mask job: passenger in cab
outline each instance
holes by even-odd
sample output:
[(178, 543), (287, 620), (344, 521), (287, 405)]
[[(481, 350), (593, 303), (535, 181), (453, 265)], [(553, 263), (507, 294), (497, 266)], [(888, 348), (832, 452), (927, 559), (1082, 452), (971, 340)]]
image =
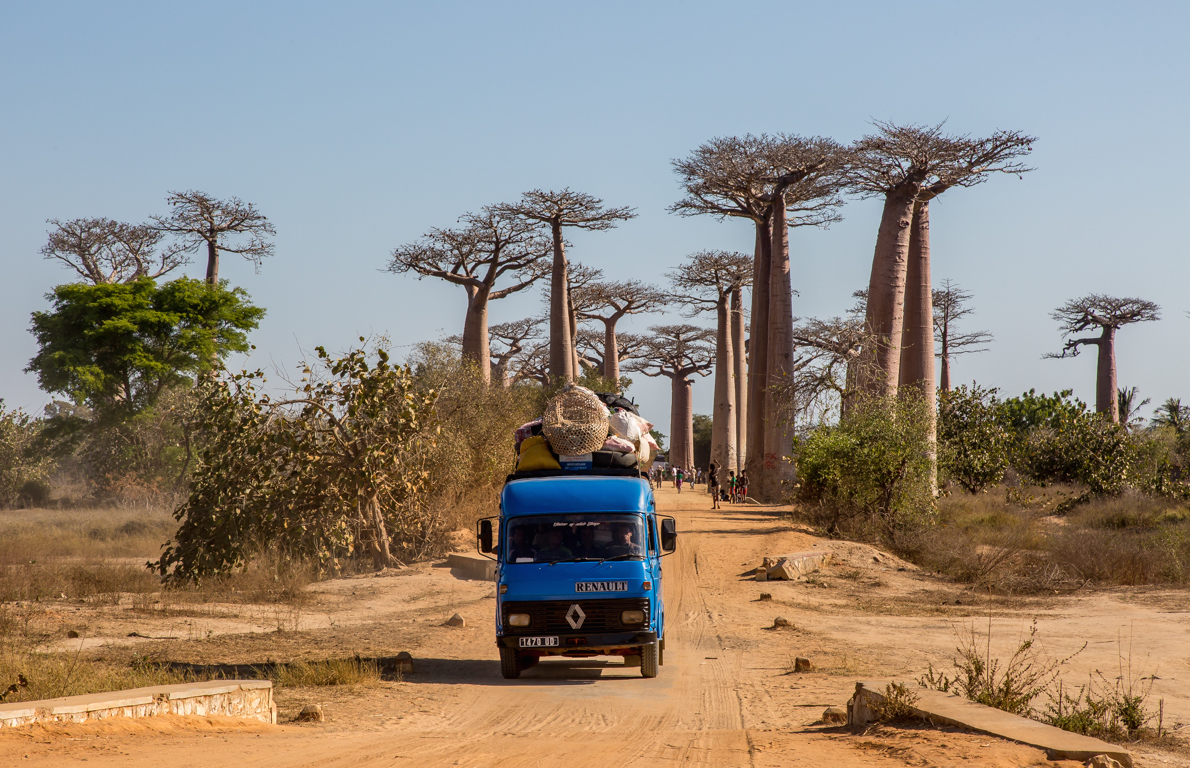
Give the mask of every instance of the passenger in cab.
[(536, 562), (552, 562), (560, 560), (569, 560), (574, 558), (572, 551), (563, 544), (564, 536), (563, 531), (559, 528), (551, 528), (546, 535), (546, 546), (537, 552)]
[(630, 555), (643, 555), (642, 546), (634, 542), (634, 533), (633, 526), (626, 524), (616, 524), (613, 529), (613, 542), (605, 548), (604, 555), (608, 557), (614, 557)]

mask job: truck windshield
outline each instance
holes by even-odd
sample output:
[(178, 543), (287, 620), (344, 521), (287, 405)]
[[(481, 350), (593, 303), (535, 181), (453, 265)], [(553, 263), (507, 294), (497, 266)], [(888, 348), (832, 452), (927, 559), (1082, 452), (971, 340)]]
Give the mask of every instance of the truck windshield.
[(508, 563), (573, 562), (577, 561), (640, 558), (644, 556), (645, 538), (642, 516), (625, 513), (588, 514), (529, 515), (511, 520), (508, 525), (504, 559)]

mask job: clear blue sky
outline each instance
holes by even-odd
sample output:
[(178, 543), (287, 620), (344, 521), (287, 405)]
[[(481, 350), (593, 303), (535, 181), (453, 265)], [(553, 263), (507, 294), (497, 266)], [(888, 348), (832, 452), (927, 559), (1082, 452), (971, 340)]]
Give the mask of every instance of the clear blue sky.
[[(948, 193), (932, 206), (934, 278), (952, 277), (975, 294), (970, 330), (989, 329), (997, 337), (989, 352), (958, 359), (954, 377), (1006, 390), (1069, 388), (1092, 401), (1095, 359), (1041, 360), (1061, 343), (1049, 311), (1067, 299), (1090, 292), (1142, 296), (1163, 306), (1163, 321), (1124, 329), (1119, 336), (1119, 382), (1155, 399), (1190, 396), (1185, 339), (1190, 328), (1190, 248), (1187, 244), (1190, 4), (1182, 3), (608, 3), (18, 3), (0, 4), (0, 391), (7, 405), (39, 410), (49, 399), (23, 369), (35, 352), (29, 313), (47, 307), (44, 294), (72, 274), (39, 256), (50, 218), (104, 216), (135, 222), (164, 211), (167, 191), (191, 189), (253, 201), (277, 226), (276, 254), (256, 275), (250, 264), (228, 256), (221, 272), (268, 310), (249, 366), (291, 368), (315, 344), (342, 350), (360, 334), (388, 333), (398, 346), (460, 331), (465, 297), (458, 287), (382, 273), (390, 249), (483, 204), (516, 199), (525, 189), (569, 186), (636, 209), (640, 217), (609, 233), (574, 233), (571, 257), (617, 277), (658, 280), (687, 253), (707, 247), (749, 251), (753, 235), (745, 223), (677, 218), (665, 210), (680, 194), (669, 163), (712, 136), (780, 131), (850, 140), (866, 132), (872, 119), (947, 124), (957, 134), (1019, 128), (1037, 136), (1032, 173)], [(844, 221), (825, 231), (798, 229), (791, 238), (797, 313), (803, 316), (840, 314), (868, 279), (879, 203), (855, 200), (843, 208)], [(668, 434), (668, 386), (639, 376), (631, 392)], [(536, 292), (494, 304), (493, 323), (538, 313), (541, 299)], [(696, 412), (710, 412), (710, 379), (696, 383)]]

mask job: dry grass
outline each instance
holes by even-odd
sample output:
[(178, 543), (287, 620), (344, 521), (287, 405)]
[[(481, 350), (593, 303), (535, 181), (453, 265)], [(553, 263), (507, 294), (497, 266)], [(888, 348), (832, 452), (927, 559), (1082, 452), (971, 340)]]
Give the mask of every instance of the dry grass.
[(903, 554), (917, 563), (962, 582), (1001, 592), (1028, 593), (1061, 591), (1092, 583), (1102, 585), (1190, 585), (1190, 510), (1182, 503), (1132, 492), (1079, 505), (1066, 516), (1056, 518), (1050, 513), (1065, 500), (1079, 494), (1077, 487), (999, 489), (979, 496), (956, 493), (938, 500), (938, 525), (921, 531), (905, 543)]
[(123, 510), (115, 508), (0, 510), (0, 602), (81, 599), (116, 602), (122, 594), (135, 594), (134, 603), (139, 610), (185, 610), (194, 605), (214, 602), (303, 604), (308, 598), (305, 587), (318, 577), (315, 567), (282, 561), (273, 553), (261, 553), (244, 570), (197, 584), (163, 591), (158, 577), (144, 565), (159, 556), (162, 547), (178, 527), (172, 515), (160, 510)]

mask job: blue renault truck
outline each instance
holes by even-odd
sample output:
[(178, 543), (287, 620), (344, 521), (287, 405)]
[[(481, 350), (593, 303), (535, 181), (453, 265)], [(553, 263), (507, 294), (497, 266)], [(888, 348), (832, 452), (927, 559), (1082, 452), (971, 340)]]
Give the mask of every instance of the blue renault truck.
[(545, 657), (623, 656), (629, 666), (639, 665), (643, 677), (655, 678), (664, 659), (665, 627), (661, 558), (675, 551), (677, 540), (675, 519), (656, 513), (652, 487), (638, 470), (609, 469), (545, 470), (511, 474), (502, 491), (499, 517), (481, 519), (477, 526), (478, 550), (497, 561), (496, 639), (504, 678), (513, 679)]

